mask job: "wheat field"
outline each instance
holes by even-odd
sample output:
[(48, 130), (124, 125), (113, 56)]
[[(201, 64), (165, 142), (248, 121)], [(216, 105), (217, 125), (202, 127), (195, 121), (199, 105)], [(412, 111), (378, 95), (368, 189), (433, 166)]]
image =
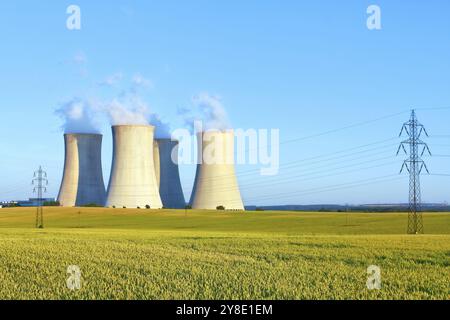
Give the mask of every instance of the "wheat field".
[[(405, 236), (406, 214), (326, 213), (265, 212), (234, 213), (207, 211), (137, 210), (85, 208), (46, 208), (44, 214), (45, 229), (34, 229), (34, 209), (18, 209), (0, 209), (0, 299), (427, 299), (450, 299), (450, 213), (428, 213), (424, 215), (426, 235)], [(381, 269), (382, 285), (381, 290), (367, 290), (367, 267), (376, 264)], [(69, 290), (66, 282), (69, 276), (66, 269), (72, 265), (78, 266), (82, 273), (80, 290)]]

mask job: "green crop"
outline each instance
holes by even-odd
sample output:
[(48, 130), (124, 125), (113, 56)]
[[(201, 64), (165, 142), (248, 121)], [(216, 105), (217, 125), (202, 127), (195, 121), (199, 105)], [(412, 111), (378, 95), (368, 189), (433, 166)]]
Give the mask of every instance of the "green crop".
[[(232, 213), (211, 211), (165, 211), (86, 208), (48, 208), (44, 213), (45, 230), (33, 229), (34, 210), (30, 209), (0, 209), (0, 299), (450, 299), (450, 214), (438, 213), (424, 215), (426, 235), (404, 236), (406, 214), (342, 214), (271, 212)], [(367, 290), (367, 268), (371, 264), (381, 268), (382, 290)], [(71, 265), (79, 266), (82, 273), (82, 285), (80, 290), (69, 290), (65, 281), (70, 277), (66, 269)]]

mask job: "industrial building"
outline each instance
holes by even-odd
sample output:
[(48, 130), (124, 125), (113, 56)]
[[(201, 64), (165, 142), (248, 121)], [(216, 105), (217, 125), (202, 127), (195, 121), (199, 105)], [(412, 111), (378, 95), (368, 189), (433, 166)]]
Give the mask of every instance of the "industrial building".
[(244, 210), (244, 207), (239, 188), (235, 171), (234, 158), (234, 130), (228, 130), (226, 131), (211, 131), (201, 132), (197, 134), (198, 151), (198, 160), (196, 176), (193, 191), (191, 197), (190, 204), (193, 209), (209, 209), (214, 210), (221, 206), (227, 210)]
[(65, 159), (63, 176), (59, 194), (57, 199), (61, 206), (68, 207), (81, 206), (90, 204), (94, 204), (102, 206), (105, 204), (106, 194), (103, 176), (101, 155), (102, 141), (102, 135), (98, 134), (64, 134), (65, 148)]
[(155, 170), (153, 151), (154, 135), (155, 127), (147, 125), (121, 125), (112, 127), (113, 139), (113, 158), (110, 179), (107, 194), (106, 207), (129, 208), (144, 208), (161, 209), (163, 206), (159, 193)]
[(186, 204), (180, 180), (178, 164), (178, 141), (174, 141), (170, 139), (155, 139), (153, 151), (155, 166), (155, 172), (161, 198), (164, 208), (179, 209), (185, 208)]
[(41, 204), (49, 203), (53, 203), (55, 202), (55, 198), (44, 198), (40, 199), (36, 198), (30, 198), (27, 200), (22, 200), (8, 201), (0, 202), (0, 208), (13, 207), (36, 207), (40, 205)]

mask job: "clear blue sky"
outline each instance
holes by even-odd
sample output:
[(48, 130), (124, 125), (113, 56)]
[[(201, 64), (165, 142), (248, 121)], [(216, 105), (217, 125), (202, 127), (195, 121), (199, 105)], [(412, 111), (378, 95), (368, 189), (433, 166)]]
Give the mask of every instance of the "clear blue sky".
[[(59, 104), (75, 96), (98, 96), (112, 94), (97, 83), (119, 72), (126, 80), (138, 73), (151, 80), (153, 85), (144, 98), (174, 129), (183, 123), (177, 116), (177, 108), (188, 106), (193, 95), (203, 92), (220, 95), (235, 128), (279, 128), (282, 142), (308, 136), (397, 113), (416, 107), (450, 107), (450, 4), (447, 0), (413, 1), (350, 0), (346, 1), (263, 1), (259, 0), (115, 1), (28, 1), (0, 1), (0, 38), (2, 42), (0, 54), (0, 200), (20, 199), (32, 196), (30, 183), (33, 172), (41, 163), (48, 172), (50, 182), (48, 196), (56, 196), (61, 178), (64, 154), (61, 121), (54, 113)], [(343, 189), (332, 186), (359, 182), (398, 173), (403, 157), (395, 157), (397, 139), (353, 151), (366, 151), (355, 155), (334, 152), (396, 137), (408, 113), (341, 131), (282, 144), (280, 173), (276, 178), (244, 173), (257, 167), (242, 166), (238, 168), (245, 204), (370, 203), (407, 201), (407, 176), (395, 181)], [(418, 115), (431, 135), (450, 135), (450, 109), (444, 110), (419, 110)], [(450, 200), (450, 177), (423, 176), (423, 200), (439, 202)], [(80, 5), (82, 12), (82, 31), (66, 30), (66, 7), (71, 4)], [(366, 27), (366, 9), (371, 4), (380, 5), (382, 12), (382, 31), (369, 31)], [(108, 123), (103, 123), (105, 180), (108, 181), (112, 145)], [(427, 140), (434, 154), (450, 155), (450, 138), (436, 137)], [(430, 170), (435, 173), (450, 173), (450, 158), (435, 157), (428, 160)], [(193, 182), (194, 166), (181, 167), (183, 184), (188, 199)], [(294, 167), (289, 163), (321, 155), (348, 157), (318, 162), (297, 162)], [(366, 149), (381, 147), (370, 152)]]

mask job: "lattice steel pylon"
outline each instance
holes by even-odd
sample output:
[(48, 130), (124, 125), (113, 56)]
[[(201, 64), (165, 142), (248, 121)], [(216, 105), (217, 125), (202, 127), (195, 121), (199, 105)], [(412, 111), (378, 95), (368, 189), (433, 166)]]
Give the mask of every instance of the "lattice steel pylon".
[[(409, 159), (406, 159), (403, 164), (400, 173), (402, 173), (406, 167), (406, 169), (409, 173), (410, 177), (409, 186), (409, 208), (407, 234), (423, 234), (424, 232), (421, 202), (420, 175), (424, 169), (429, 173), (428, 169), (422, 157), (426, 151), (431, 155), (428, 145), (420, 139), (423, 132), (428, 138), (428, 134), (425, 128), (417, 119), (415, 110), (412, 110), (410, 120), (403, 125), (399, 136), (401, 137), (404, 131), (408, 135), (408, 139), (401, 142), (397, 152), (397, 156), (402, 149), (407, 155), (408, 152), (404, 145), (409, 145)], [(419, 148), (422, 148), (421, 152), (419, 154)]]
[(44, 228), (43, 215), (43, 193), (47, 191), (46, 186), (48, 185), (47, 174), (44, 170), (43, 172), (41, 165), (38, 170), (34, 173), (34, 177), (32, 183), (35, 186), (33, 192), (38, 194), (37, 195), (37, 203), (38, 203), (37, 207), (36, 216), (36, 228), (40, 228), (40, 229)]

